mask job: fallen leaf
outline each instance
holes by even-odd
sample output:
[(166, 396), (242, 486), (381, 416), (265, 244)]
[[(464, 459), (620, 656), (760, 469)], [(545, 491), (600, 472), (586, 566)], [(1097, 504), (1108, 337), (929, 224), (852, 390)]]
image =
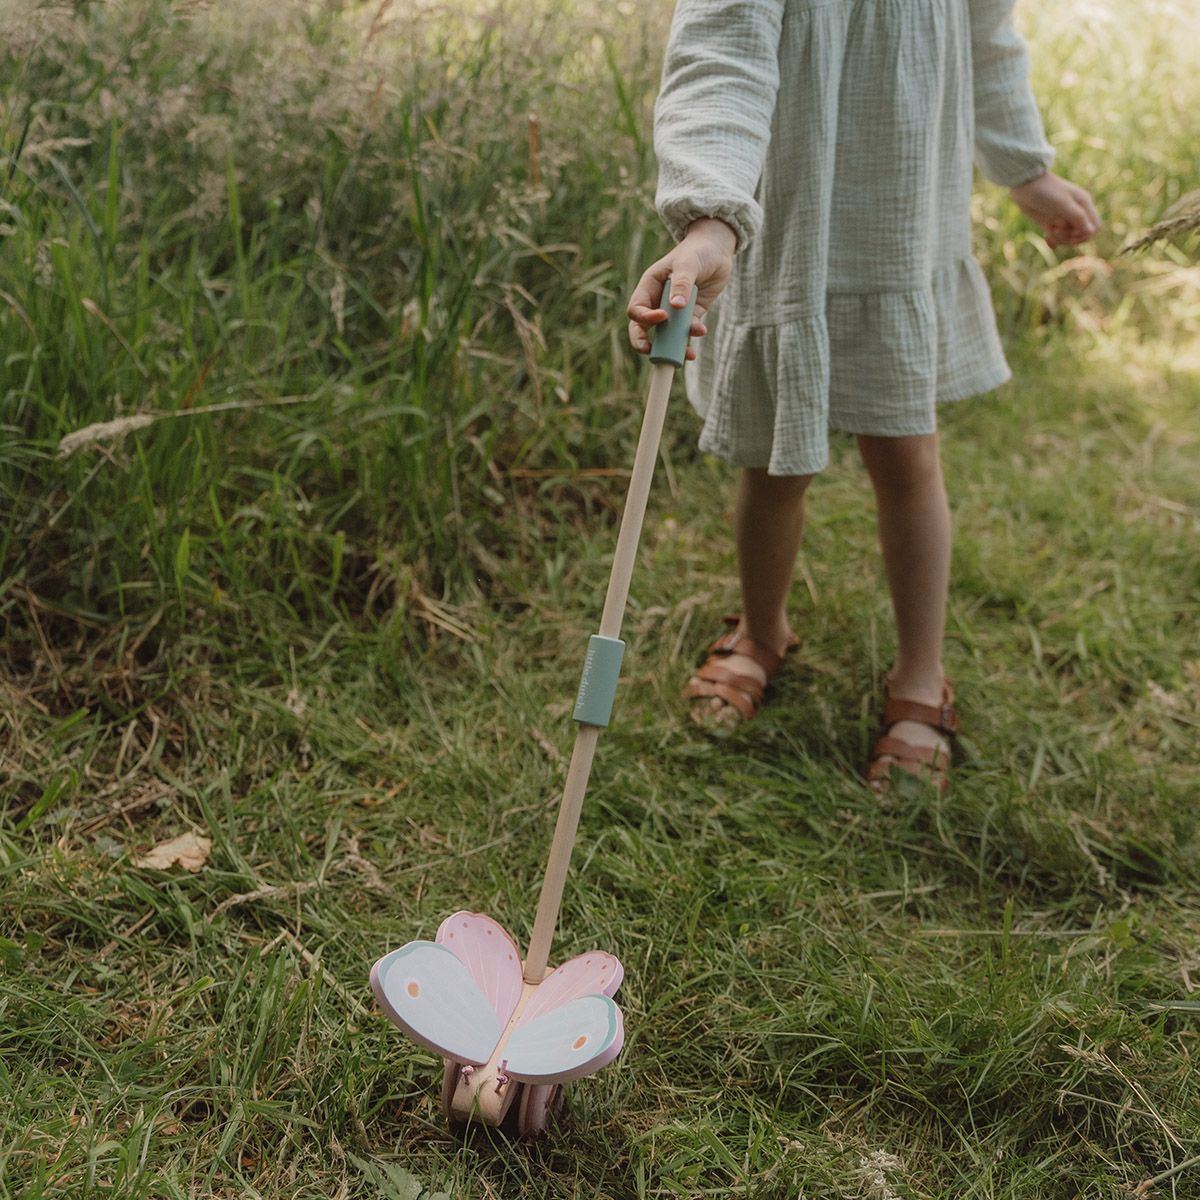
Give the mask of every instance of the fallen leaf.
[(199, 836), (193, 832), (187, 832), (157, 845), (146, 855), (134, 861), (134, 867), (167, 870), (176, 863), (192, 873), (200, 871), (206, 865), (212, 846), (212, 839)]

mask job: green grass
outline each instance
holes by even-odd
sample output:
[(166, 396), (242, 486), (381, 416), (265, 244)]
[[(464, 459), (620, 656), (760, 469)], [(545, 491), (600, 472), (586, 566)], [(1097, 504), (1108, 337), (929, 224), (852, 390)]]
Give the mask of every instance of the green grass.
[[(622, 958), (627, 1047), (612, 1067), (570, 1087), (563, 1126), (536, 1146), (481, 1128), (453, 1137), (438, 1111), (439, 1064), (375, 1012), (366, 981), (371, 961), (463, 908), (488, 912), (527, 940), (573, 730), (569, 717), (587, 636), (596, 630), (645, 377), (621, 344), (624, 289), (662, 241), (650, 207), (649, 114), (664, 28), (560, 5), (531, 13), (369, 9), (110, 6), (0, 14), (0, 294), (0, 1098), (0, 1197), (45, 1198), (664, 1197), (1064, 1200), (1197, 1195), (1200, 722), (1197, 291), (1188, 245), (1108, 258), (1197, 183), (1187, 114), (1199, 103), (1192, 19), (1145, 6), (1024, 5), (1062, 169), (1095, 189), (1109, 221), (1092, 258), (1051, 254), (996, 191), (980, 190), (979, 239), (1018, 380), (945, 413), (943, 444), (957, 531), (948, 660), (967, 728), (949, 797), (908, 789), (882, 807), (856, 780), (876, 727), (891, 630), (866, 478), (847, 439), (817, 484), (792, 617), (803, 639), (758, 720), (729, 739), (708, 740), (688, 725), (677, 692), (735, 596), (729, 471), (695, 454), (695, 421), (677, 397), (634, 577), (614, 726), (600, 740), (554, 957), (601, 946)], [(198, 873), (136, 866), (149, 846), (188, 830), (213, 839)], [(154, 422), (57, 457), (64, 435), (132, 414)]]

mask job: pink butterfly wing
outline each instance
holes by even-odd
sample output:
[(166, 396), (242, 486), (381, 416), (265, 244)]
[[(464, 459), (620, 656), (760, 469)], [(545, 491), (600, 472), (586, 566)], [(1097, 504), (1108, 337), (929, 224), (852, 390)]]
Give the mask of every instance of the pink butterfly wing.
[(538, 985), (518, 1022), (518, 1027), (554, 1009), (562, 1007), (574, 1000), (589, 995), (601, 995), (612, 997), (618, 989), (623, 977), (623, 967), (613, 955), (597, 950), (574, 958), (557, 968)]
[(503, 927), (486, 915), (459, 911), (445, 919), (437, 931), (436, 942), (446, 947), (461, 961), (486, 997), (498, 1018), (502, 1027), (506, 1026), (522, 994), (523, 972), (519, 950)]

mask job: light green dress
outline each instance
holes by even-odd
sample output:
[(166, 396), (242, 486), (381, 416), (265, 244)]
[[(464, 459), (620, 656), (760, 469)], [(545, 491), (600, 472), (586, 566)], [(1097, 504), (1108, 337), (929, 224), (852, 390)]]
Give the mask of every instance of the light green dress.
[(766, 467), (775, 475), (810, 474), (828, 464), (828, 429), (884, 436), (926, 434), (936, 430), (936, 405), (990, 390), (1009, 378), (986, 281), (971, 252), (970, 203), (974, 163), (994, 182), (1011, 186), (1041, 175), (1053, 160), (1029, 85), (1027, 47), (1012, 25), (1012, 0), (678, 0), (655, 115), (659, 213), (677, 239), (698, 216), (719, 216), (738, 232), (733, 278), (705, 321), (710, 327), (686, 373), (689, 396), (704, 420), (700, 448), (738, 466)]

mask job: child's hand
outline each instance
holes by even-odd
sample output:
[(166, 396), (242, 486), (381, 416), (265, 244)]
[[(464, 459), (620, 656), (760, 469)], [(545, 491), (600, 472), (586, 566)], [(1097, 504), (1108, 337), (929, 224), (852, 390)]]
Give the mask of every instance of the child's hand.
[[(689, 336), (701, 337), (708, 331), (701, 319), (729, 279), (737, 240), (732, 228), (720, 219), (705, 218), (692, 223), (683, 239), (665, 256), (644, 272), (628, 304), (630, 342), (639, 353), (649, 353), (651, 346), (648, 329), (668, 319), (662, 294), (665, 279), (671, 278), (671, 294), (668, 302), (677, 310), (685, 307), (693, 286), (697, 286), (698, 296)], [(686, 358), (695, 359), (695, 351), (689, 347)]]
[(1046, 172), (1030, 181), (1010, 189), (1011, 196), (1022, 212), (1042, 228), (1051, 249), (1063, 245), (1077, 245), (1090, 239), (1099, 227), (1100, 217), (1092, 198), (1086, 190), (1050, 172)]

